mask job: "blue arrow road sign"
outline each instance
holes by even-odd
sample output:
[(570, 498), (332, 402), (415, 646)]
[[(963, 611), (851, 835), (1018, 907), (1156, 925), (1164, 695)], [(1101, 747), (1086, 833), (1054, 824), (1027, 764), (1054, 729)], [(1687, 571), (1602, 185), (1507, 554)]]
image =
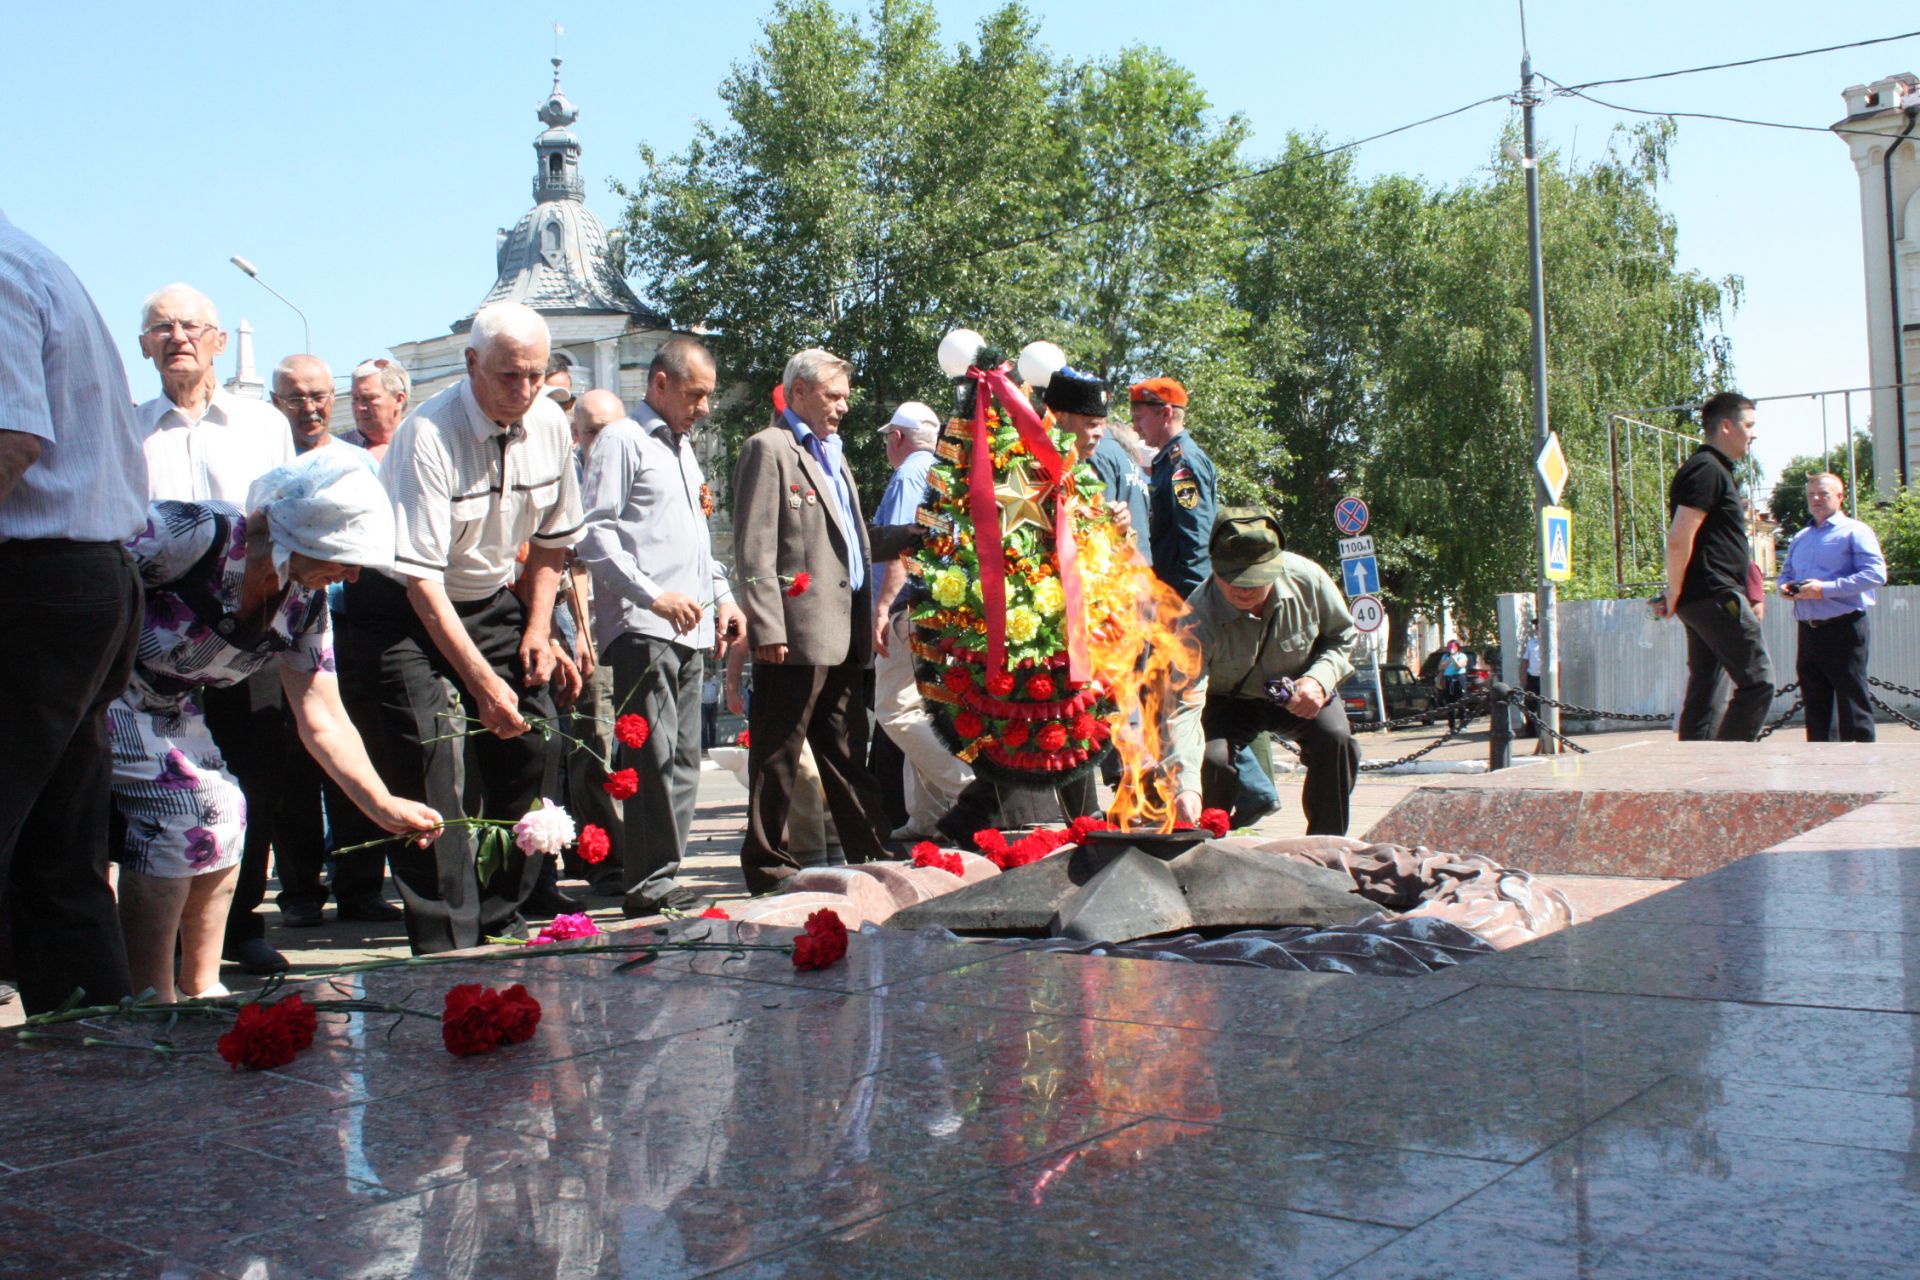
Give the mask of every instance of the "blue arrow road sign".
[(1352, 536), (1361, 533), (1367, 526), (1370, 515), (1368, 507), (1363, 500), (1352, 496), (1341, 500), (1336, 506), (1334, 517), (1336, 526), (1342, 533)]
[(1371, 594), (1378, 590), (1380, 583), (1376, 557), (1368, 557), (1342, 560), (1342, 567), (1345, 591), (1349, 597)]

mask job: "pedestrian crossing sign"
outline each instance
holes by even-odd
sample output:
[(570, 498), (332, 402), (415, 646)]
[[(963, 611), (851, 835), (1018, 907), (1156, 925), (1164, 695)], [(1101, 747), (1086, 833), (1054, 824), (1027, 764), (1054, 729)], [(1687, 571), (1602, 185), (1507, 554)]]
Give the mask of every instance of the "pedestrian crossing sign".
[(1568, 581), (1571, 577), (1571, 511), (1554, 505), (1541, 508), (1542, 542), (1544, 557), (1544, 577), (1554, 581)]

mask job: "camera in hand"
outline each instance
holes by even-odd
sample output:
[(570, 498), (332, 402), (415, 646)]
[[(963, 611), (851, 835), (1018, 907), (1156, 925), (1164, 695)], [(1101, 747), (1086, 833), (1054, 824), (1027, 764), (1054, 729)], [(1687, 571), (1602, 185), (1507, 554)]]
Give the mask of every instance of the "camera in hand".
[(1277, 706), (1284, 707), (1291, 702), (1295, 694), (1295, 681), (1287, 676), (1267, 680), (1265, 688), (1270, 700)]
[(1790, 597), (1797, 595), (1800, 589), (1800, 583), (1796, 581), (1791, 582), (1783, 582), (1779, 584), (1778, 589), (1781, 594)]

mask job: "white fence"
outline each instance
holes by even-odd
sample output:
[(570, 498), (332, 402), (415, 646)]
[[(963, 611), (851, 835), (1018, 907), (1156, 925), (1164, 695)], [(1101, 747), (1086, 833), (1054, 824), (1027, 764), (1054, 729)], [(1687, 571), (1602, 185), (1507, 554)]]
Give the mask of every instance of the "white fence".
[[(1561, 701), (1585, 707), (1638, 714), (1674, 713), (1681, 703), (1686, 680), (1684, 632), (1678, 621), (1654, 619), (1646, 599), (1561, 601), (1557, 613)], [(1909, 688), (1920, 688), (1920, 586), (1880, 588), (1871, 617), (1870, 676)], [(1796, 629), (1790, 601), (1770, 595), (1762, 626), (1778, 686), (1795, 680)], [(1517, 620), (1532, 616), (1532, 596), (1502, 596), (1500, 611), (1504, 678), (1517, 687), (1521, 682), (1518, 658), (1523, 642)], [(1920, 701), (1879, 688), (1872, 691), (1908, 716), (1920, 716)], [(1777, 715), (1793, 703), (1791, 694), (1777, 701), (1770, 715)]]

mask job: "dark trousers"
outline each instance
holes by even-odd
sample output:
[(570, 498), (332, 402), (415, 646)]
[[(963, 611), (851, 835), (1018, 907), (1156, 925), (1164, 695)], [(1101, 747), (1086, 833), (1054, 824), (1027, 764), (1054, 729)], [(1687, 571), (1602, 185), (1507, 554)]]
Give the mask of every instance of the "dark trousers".
[(337, 849), (381, 838), (385, 833), (362, 813), (312, 758), (301, 741), (291, 713), (285, 723), (286, 748), (280, 810), (275, 820), (274, 862), (281, 886), (278, 901), (283, 908), (300, 903), (321, 907), (331, 894), (337, 904), (350, 904), (380, 897), (385, 865), (385, 848), (365, 849), (335, 857), (330, 884), (322, 881), (329, 843)]
[(1805, 706), (1807, 741), (1831, 741), (1837, 711), (1840, 741), (1871, 742), (1877, 738), (1867, 684), (1870, 626), (1866, 612), (1857, 611), (1839, 618), (1799, 621), (1797, 631), (1796, 672)]
[(1302, 799), (1308, 834), (1347, 835), (1350, 818), (1350, 798), (1357, 780), (1361, 752), (1352, 738), (1343, 703), (1331, 699), (1314, 719), (1302, 719), (1265, 699), (1224, 697), (1207, 699), (1202, 714), (1203, 731), (1207, 740), (1202, 789), (1204, 805), (1223, 808), (1235, 798), (1225, 788), (1238, 785), (1234, 757), (1262, 731), (1300, 743), (1305, 772)]
[[(1513, 733), (1516, 738), (1537, 738), (1539, 733), (1536, 719), (1521, 716), (1519, 728)], [(1529, 674), (1524, 676), (1524, 685), (1526, 692), (1538, 696), (1541, 690), (1541, 676)], [(1525, 705), (1537, 715), (1541, 712), (1540, 704), (1529, 699)]]
[[(343, 699), (355, 723), (379, 726), (366, 736), (370, 757), (386, 785), (396, 795), (421, 800), (447, 817), (470, 816), (518, 820), (538, 797), (547, 758), (542, 735), (537, 729), (507, 740), (484, 731), (462, 737), (477, 726), (453, 716), (478, 717), (474, 696), (430, 639), (399, 584), (379, 573), (367, 573), (347, 588), (354, 624), (346, 647), (339, 652)], [(389, 846), (389, 861), (405, 907), (409, 938), (416, 955), (476, 946), (486, 935), (504, 932), (516, 925), (518, 909), (539, 882), (540, 862), (511, 849), (504, 867), (483, 886), (475, 876), (475, 835), (465, 828), (449, 828), (425, 850), (410, 841)], [(517, 649), (526, 618), (520, 601), (504, 588), (487, 599), (454, 605), (467, 634), (491, 668), (515, 690), (523, 719), (550, 718), (555, 714), (548, 689), (523, 686)], [(474, 799), (471, 808), (462, 797), (463, 780)]]
[[(1679, 740), (1755, 741), (1773, 700), (1772, 670), (1757, 617), (1742, 593), (1730, 592), (1717, 599), (1683, 602), (1675, 611), (1687, 634), (1688, 681), (1679, 721)], [(1721, 714), (1721, 701), (1729, 677), (1734, 689)]]
[[(285, 721), (288, 717), (276, 663), (231, 686), (202, 688), (200, 695), (207, 726), (246, 802), (247, 818), (242, 855), (226, 925), (224, 950), (229, 957), (246, 941), (265, 937), (265, 919), (256, 912), (265, 899), (272, 851), (277, 844), (288, 843), (276, 830), (286, 783)], [(317, 847), (309, 854), (294, 855), (318, 857)]]
[(884, 804), (866, 762), (868, 750), (863, 668), (851, 661), (827, 667), (756, 663), (750, 717), (748, 827), (740, 858), (749, 893), (767, 893), (801, 867), (787, 845), (787, 823), (802, 744), (810, 745), (836, 831), (849, 863), (876, 861), (885, 857)]
[(0, 746), (0, 881), (9, 914), (16, 978), (27, 1014), (52, 1010), (81, 988), (88, 1003), (113, 1003), (131, 994), (125, 949), (107, 873), (111, 766), (105, 711), (131, 675), (143, 612), (140, 581), (124, 549), (113, 544), (44, 540), (0, 541), (0, 668), (14, 674)]
[(699, 708), (705, 655), (695, 648), (630, 632), (622, 634), (606, 647), (605, 659), (613, 670), (613, 706), (646, 718), (651, 730), (641, 749), (615, 745), (616, 766), (636, 769), (639, 790), (623, 803), (621, 862), (624, 893), (634, 893), (646, 904), (658, 908), (679, 885), (678, 879), (696, 810), (701, 760)]
[(701, 746), (703, 751), (718, 745), (720, 703), (716, 702), (703, 702), (701, 709)]

